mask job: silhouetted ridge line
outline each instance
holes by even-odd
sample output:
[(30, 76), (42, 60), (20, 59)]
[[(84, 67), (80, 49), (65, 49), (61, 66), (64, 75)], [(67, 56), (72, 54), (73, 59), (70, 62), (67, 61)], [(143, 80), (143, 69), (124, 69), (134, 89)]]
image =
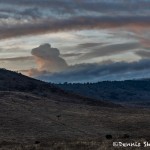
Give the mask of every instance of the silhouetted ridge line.
[(98, 101), (92, 98), (88, 98), (85, 96), (81, 96), (77, 94), (71, 93), (73, 92), (68, 92), (62, 89), (56, 85), (54, 84), (48, 83), (35, 79), (31, 78), (16, 72), (7, 70), (5, 69), (0, 69), (0, 91), (7, 92), (22, 92), (24, 93), (36, 95), (36, 96), (41, 97), (47, 98), (51, 100), (51, 99), (55, 99), (56, 101), (63, 102), (74, 103), (92, 105), (97, 105), (105, 107), (121, 107), (120, 105), (111, 103), (112, 102), (105, 102), (100, 100)]

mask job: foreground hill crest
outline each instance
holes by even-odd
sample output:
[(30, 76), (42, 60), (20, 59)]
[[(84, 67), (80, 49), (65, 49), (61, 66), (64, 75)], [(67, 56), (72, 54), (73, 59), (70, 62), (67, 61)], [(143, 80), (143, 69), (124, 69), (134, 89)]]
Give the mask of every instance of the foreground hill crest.
[(72, 94), (72, 92), (67, 92), (65, 91), (53, 84), (44, 82), (42, 81), (31, 78), (16, 72), (11, 71), (4, 69), (0, 69), (0, 91), (7, 92), (5, 91), (17, 92), (21, 92), (34, 95), (40, 97), (48, 98), (49, 100), (54, 99), (57, 101), (62, 102), (75, 103), (92, 105), (96, 105), (108, 107), (120, 107), (120, 105), (111, 103), (112, 102), (105, 102), (100, 100), (98, 101), (92, 98), (86, 98), (86, 97), (75, 94)]

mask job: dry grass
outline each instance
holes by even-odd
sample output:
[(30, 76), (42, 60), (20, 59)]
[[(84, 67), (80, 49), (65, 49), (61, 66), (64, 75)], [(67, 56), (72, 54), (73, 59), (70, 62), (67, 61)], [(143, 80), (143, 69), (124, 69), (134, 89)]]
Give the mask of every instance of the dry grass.
[[(61, 140), (53, 141), (50, 140), (46, 142), (43, 141), (37, 144), (33, 143), (21, 143), (23, 144), (8, 142), (2, 142), (0, 145), (0, 150), (144, 150), (149, 150), (149, 147), (145, 148), (142, 144), (141, 147), (113, 147), (113, 141), (115, 140), (101, 140), (95, 139), (97, 140), (79, 140), (69, 141)], [(126, 140), (122, 139), (117, 139), (114, 141), (121, 141), (125, 143), (126, 142), (137, 142), (144, 143), (142, 142), (146, 140), (144, 139), (132, 140), (130, 139)]]
[[(129, 136), (128, 140), (130, 143), (131, 139), (141, 140), (145, 139), (150, 142), (150, 109), (113, 108), (101, 107), (97, 106), (93, 106), (82, 104), (76, 104), (59, 101), (61, 102), (55, 101), (55, 96), (51, 99), (45, 98), (39, 98), (34, 95), (25, 93), (17, 92), (9, 92), (9, 94), (1, 94), (0, 101), (0, 150), (110, 150), (121, 149), (121, 147), (117, 148), (113, 147), (112, 144), (113, 141), (124, 141), (124, 134), (130, 135)], [(112, 135), (112, 139), (108, 140), (104, 137), (108, 134)], [(133, 149), (143, 149), (142, 147), (140, 148), (123, 148), (128, 150)]]

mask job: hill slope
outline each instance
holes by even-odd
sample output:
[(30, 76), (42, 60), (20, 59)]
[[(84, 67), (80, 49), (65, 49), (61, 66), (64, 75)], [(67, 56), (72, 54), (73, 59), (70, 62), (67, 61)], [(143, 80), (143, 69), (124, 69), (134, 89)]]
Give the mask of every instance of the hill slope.
[(92, 98), (96, 99), (100, 99), (107, 100), (113, 102), (128, 104), (140, 105), (144, 106), (150, 106), (150, 80), (146, 80), (142, 79), (144, 80), (137, 80), (119, 81), (107, 81), (95, 83), (75, 84), (58, 84), (58, 88), (59, 87), (67, 91), (82, 95)]
[(22, 75), (22, 74), (11, 71), (9, 71), (5, 69), (0, 69), (0, 91), (8, 91), (23, 92), (32, 94), (40, 97), (44, 97), (52, 99), (53, 98), (57, 101), (64, 101), (70, 103), (82, 103), (92, 105), (96, 105), (110, 107), (120, 107), (120, 105), (115, 104), (108, 102), (101, 101), (97, 101), (91, 98), (87, 98), (83, 96), (81, 96), (67, 92), (66, 92), (58, 87), (55, 86), (55, 85), (38, 80)]
[[(142, 139), (150, 140), (150, 125), (149, 127), (150, 121), (149, 117), (150, 115), (150, 110), (142, 109), (113, 108), (94, 106), (87, 105), (83, 104), (79, 104), (63, 102), (58, 102), (54, 100), (50, 100), (47, 98), (40, 98), (34, 95), (21, 92), (0, 92), (0, 147), (14, 150), (18, 149), (22, 150), (37, 149), (45, 149), (45, 150), (49, 149), (56, 150), (61, 148), (66, 150), (66, 146), (69, 150), (80, 149), (90, 149), (94, 150), (101, 149), (113, 149), (112, 144), (113, 141), (126, 141), (130, 142), (132, 140), (136, 141)], [(112, 135), (113, 139), (108, 141), (105, 137), (107, 135)], [(128, 135), (126, 140), (124, 135)], [(41, 143), (37, 144), (34, 143)]]
[[(117, 140), (126, 141), (145, 139), (150, 140), (150, 118), (150, 109), (133, 109), (122, 107), (118, 105), (110, 103), (106, 103), (102, 101), (98, 102), (91, 99), (68, 93), (61, 90), (53, 85), (49, 84), (12, 72), (5, 70), (0, 70), (0, 145), (0, 149), (9, 150), (32, 150), (30, 149), (39, 150), (50, 150), (48, 149), (56, 150), (65, 149), (74, 150), (76, 149), (81, 150), (85, 149), (89, 150), (106, 149), (113, 149), (112, 142)], [(111, 135), (113, 139), (106, 139), (106, 135)], [(35, 85), (31, 89), (31, 85)]]

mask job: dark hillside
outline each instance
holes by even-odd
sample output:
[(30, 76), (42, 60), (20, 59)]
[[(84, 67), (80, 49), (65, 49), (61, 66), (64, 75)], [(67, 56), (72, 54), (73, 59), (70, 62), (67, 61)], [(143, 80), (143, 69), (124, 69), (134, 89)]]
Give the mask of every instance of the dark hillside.
[[(48, 149), (57, 150), (63, 149), (76, 150), (82, 150), (86, 149), (88, 150), (109, 149), (113, 150), (112, 141), (122, 141), (141, 140), (150, 139), (150, 125), (149, 127), (150, 121), (149, 117), (150, 115), (150, 110), (143, 109), (113, 108), (94, 106), (82, 104), (69, 103), (63, 102), (57, 102), (56, 99), (43, 98), (36, 96), (32, 94), (20, 92), (0, 92), (0, 149), (5, 150), (50, 150)], [(112, 136), (112, 140), (105, 139), (107, 134)], [(127, 139), (123, 137), (126, 135)]]
[(110, 149), (114, 150), (112, 143), (114, 141), (126, 141), (131, 142), (132, 140), (137, 141), (137, 139), (141, 141), (150, 139), (149, 133), (150, 129), (150, 110), (145, 108), (138, 109), (136, 108), (121, 107), (120, 105), (109, 102), (105, 102), (100, 100), (96, 100), (92, 98), (88, 98), (67, 92), (54, 85), (30, 78), (18, 73), (2, 69), (0, 71), (0, 149), (5, 150), (50, 150), (48, 149), (57, 150), (63, 149), (76, 150), (81, 150), (88, 149), (86, 150)]
[(66, 83), (62, 84), (58, 84), (58, 87), (62, 88), (64, 90), (78, 94), (86, 96), (92, 98), (99, 100), (97, 99), (107, 100), (112, 102), (116, 102), (130, 104), (143, 105), (149, 105), (150, 103), (150, 80), (146, 79), (148, 80), (142, 79), (144, 80), (137, 80), (119, 81), (107, 81), (95, 83), (88, 83), (82, 84), (78, 83), (76, 84)]
[(80, 96), (76, 94), (72, 94), (71, 92), (67, 92), (56, 86), (54, 84), (48, 83), (38, 80), (28, 77), (16, 72), (11, 71), (4, 69), (0, 69), (0, 91), (6, 91), (17, 92), (21, 92), (33, 94), (37, 96), (44, 97), (51, 99), (53, 98), (54, 99), (58, 101), (63, 101), (71, 103), (82, 103), (90, 105), (97, 105), (107, 107), (120, 107), (120, 105), (111, 103), (109, 102), (98, 101), (92, 98), (87, 98), (84, 96)]
[[(7, 69), (0, 69), (0, 91), (18, 91), (22, 92), (20, 91), (27, 92), (33, 92), (33, 93), (37, 91), (42, 91), (43, 94), (47, 92), (47, 90), (52, 93), (58, 92), (60, 93), (64, 91), (60, 89), (55, 87), (54, 85), (38, 80), (25, 76), (20, 73), (15, 72), (6, 70)], [(38, 92), (39, 95), (40, 92)]]

